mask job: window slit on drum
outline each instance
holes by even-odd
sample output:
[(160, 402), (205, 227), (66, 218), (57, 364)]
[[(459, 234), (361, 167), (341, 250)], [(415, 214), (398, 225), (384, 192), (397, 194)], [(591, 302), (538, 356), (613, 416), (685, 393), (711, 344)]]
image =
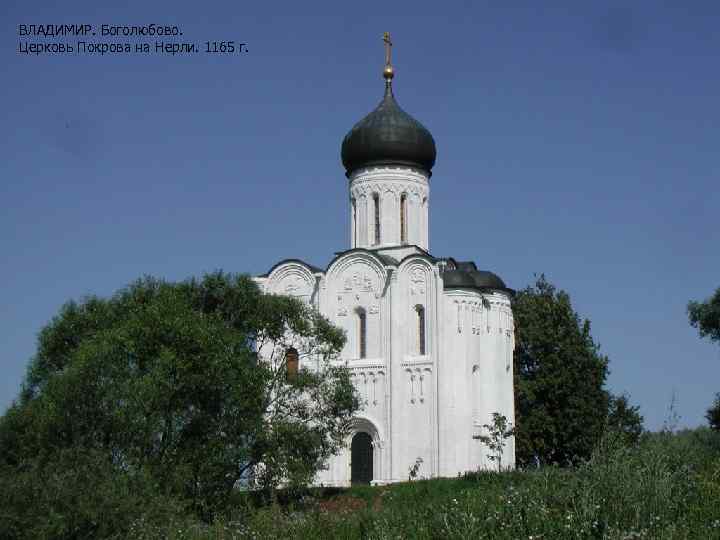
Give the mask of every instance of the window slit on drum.
[(367, 354), (367, 324), (366, 313), (364, 309), (359, 309), (357, 313), (358, 317), (358, 334), (359, 354), (359, 358), (366, 358)]
[(423, 306), (416, 306), (417, 318), (418, 355), (426, 355), (426, 339), (425, 316), (425, 311)]
[(380, 224), (380, 201), (379, 196), (376, 192), (374, 195), (373, 193), (374, 213), (374, 242), (377, 246), (381, 243)]
[(356, 199), (353, 197), (351, 202), (352, 208), (352, 228), (353, 226), (352, 235), (353, 235), (352, 240), (352, 247), (357, 247), (358, 242), (357, 233), (358, 226), (357, 223), (357, 206)]
[(406, 212), (407, 198), (407, 194), (403, 193), (400, 199), (400, 219), (401, 241), (403, 244), (407, 243), (407, 217)]

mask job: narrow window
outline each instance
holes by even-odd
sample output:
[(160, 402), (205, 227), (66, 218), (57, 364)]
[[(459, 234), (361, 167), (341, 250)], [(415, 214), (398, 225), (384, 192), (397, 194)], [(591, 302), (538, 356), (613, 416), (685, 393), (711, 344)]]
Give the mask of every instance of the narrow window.
[(285, 356), (286, 364), (286, 376), (287, 380), (291, 381), (296, 379), (298, 373), (299, 367), (299, 358), (298, 351), (294, 348), (289, 348), (286, 352)]
[(380, 201), (379, 196), (376, 192), (374, 195), (373, 193), (374, 211), (374, 234), (375, 244), (379, 246), (381, 237), (380, 232)]
[(357, 311), (358, 317), (358, 334), (359, 354), (359, 358), (366, 358), (367, 348), (367, 329), (366, 312), (361, 308)]
[(407, 243), (407, 216), (406, 212), (407, 202), (407, 194), (403, 193), (400, 200), (400, 219), (401, 241), (403, 244)]
[(416, 306), (417, 319), (418, 351), (418, 355), (426, 355), (426, 341), (425, 318), (425, 311), (423, 306)]
[(353, 228), (352, 232), (353, 236), (353, 247), (357, 247), (357, 216), (356, 199), (352, 198), (351, 202), (352, 210), (352, 224)]
[(425, 249), (427, 250), (429, 241), (428, 236), (429, 232), (428, 223), (428, 214), (427, 197), (423, 198), (421, 214), (420, 213), (421, 229), (421, 240), (425, 245)]

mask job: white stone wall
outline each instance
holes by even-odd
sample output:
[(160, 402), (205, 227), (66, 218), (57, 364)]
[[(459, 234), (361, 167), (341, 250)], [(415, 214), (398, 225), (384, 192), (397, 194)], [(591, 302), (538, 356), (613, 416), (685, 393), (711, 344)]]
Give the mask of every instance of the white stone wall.
[[(452, 476), (462, 471), (491, 467), (492, 463), (487, 458), (487, 449), (474, 436), (486, 433), (480, 426), (490, 423), (492, 412), (504, 414), (514, 425), (514, 413), (512, 369), (513, 336), (507, 325), (512, 324), (508, 295), (501, 292), (485, 293), (469, 290), (453, 290), (444, 292), (443, 326), (441, 335), (442, 351), (438, 367), (440, 373), (439, 400), (440, 476)], [(514, 443), (510, 439), (503, 460), (506, 465), (514, 464)]]
[[(423, 256), (413, 256), (404, 260), (397, 271), (397, 279), (393, 284), (393, 359), (392, 416), (393, 476), (391, 480), (407, 480), (410, 468), (419, 458), (422, 462), (418, 474), (424, 477), (437, 476), (438, 466), (437, 397), (438, 393), (436, 368), (439, 351), (438, 308), (442, 287), (437, 268)], [(425, 312), (425, 354), (420, 354), (417, 306), (422, 306)]]
[[(326, 273), (313, 274), (304, 264), (292, 261), (281, 264), (259, 282), (268, 293), (294, 295), (315, 306), (334, 323), (346, 331), (347, 343), (340, 361), (348, 366), (362, 403), (354, 429), (369, 433), (373, 441), (374, 483), (384, 483), (406, 480), (411, 466), (421, 458), (420, 477), (455, 476), (466, 471), (496, 466), (487, 457), (487, 450), (474, 436), (484, 434), (482, 424), (490, 423), (492, 412), (504, 414), (514, 424), (513, 370), (514, 328), (509, 295), (503, 291), (444, 290), (438, 266), (423, 254), (407, 256), (398, 268), (385, 267), (374, 254), (362, 251), (351, 251), (336, 259)], [(327, 469), (318, 475), (317, 484), (345, 486), (350, 482), (349, 438), (348, 449), (331, 459)], [(359, 359), (356, 311), (364, 308), (367, 318), (367, 356)], [(419, 352), (417, 306), (425, 309), (425, 355)], [(514, 464), (514, 442), (511, 438), (502, 461), (506, 466)]]
[[(474, 436), (485, 433), (481, 425), (490, 422), (493, 411), (503, 413), (514, 425), (513, 368), (514, 330), (509, 295), (503, 291), (444, 290), (438, 265), (424, 254), (408, 255), (398, 267), (387, 267), (372, 253), (359, 250), (345, 253), (336, 259), (326, 272), (314, 274), (302, 263), (291, 261), (278, 265), (267, 278), (258, 280), (268, 293), (295, 295), (310, 303), (346, 332), (347, 343), (340, 360), (348, 366), (363, 404), (355, 422), (355, 431), (366, 431), (373, 439), (374, 482), (383, 483), (407, 480), (410, 467), (420, 458), (422, 462), (419, 471), (420, 477), (443, 476), (451, 477), (467, 471), (496, 466), (487, 457), (487, 450)], [(327, 470), (320, 471), (317, 484), (344, 486), (350, 483), (350, 455), (349, 448), (329, 461)], [(359, 359), (358, 330), (356, 311), (359, 307), (365, 310), (367, 319), (367, 356)], [(419, 352), (417, 306), (425, 310), (425, 355)], [(514, 442), (511, 438), (502, 459), (505, 465), (514, 465)]]
[[(379, 259), (371, 254), (363, 252), (349, 252), (334, 261), (320, 283), (320, 298), (321, 312), (331, 321), (345, 331), (347, 340), (340, 359), (350, 370), (352, 379), (361, 399), (361, 407), (356, 420), (356, 430), (366, 431), (372, 438), (374, 450), (374, 479), (380, 482), (389, 475), (389, 463), (387, 434), (389, 422), (390, 378), (389, 365), (386, 360), (390, 355), (390, 310), (387, 286), (388, 273)], [(348, 450), (331, 459), (327, 471), (321, 471), (317, 479), (318, 484), (342, 486), (350, 484), (350, 439), (347, 440)], [(360, 357), (358, 309), (364, 310), (367, 324), (367, 342), (365, 359)]]

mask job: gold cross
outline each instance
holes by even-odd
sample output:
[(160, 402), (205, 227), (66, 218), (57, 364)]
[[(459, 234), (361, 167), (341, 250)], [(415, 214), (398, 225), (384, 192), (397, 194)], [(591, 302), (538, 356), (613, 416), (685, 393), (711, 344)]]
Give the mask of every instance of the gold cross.
[(392, 44), (389, 32), (384, 32), (383, 39), (385, 46), (385, 62), (386, 66), (391, 66), (391, 50)]

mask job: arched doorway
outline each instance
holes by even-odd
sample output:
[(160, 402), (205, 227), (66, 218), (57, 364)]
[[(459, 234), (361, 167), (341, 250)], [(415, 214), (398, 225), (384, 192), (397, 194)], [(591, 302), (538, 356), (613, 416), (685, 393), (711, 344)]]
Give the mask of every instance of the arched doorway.
[(372, 438), (368, 433), (362, 432), (358, 432), (353, 436), (351, 444), (351, 484), (369, 484), (373, 479), (373, 453)]

